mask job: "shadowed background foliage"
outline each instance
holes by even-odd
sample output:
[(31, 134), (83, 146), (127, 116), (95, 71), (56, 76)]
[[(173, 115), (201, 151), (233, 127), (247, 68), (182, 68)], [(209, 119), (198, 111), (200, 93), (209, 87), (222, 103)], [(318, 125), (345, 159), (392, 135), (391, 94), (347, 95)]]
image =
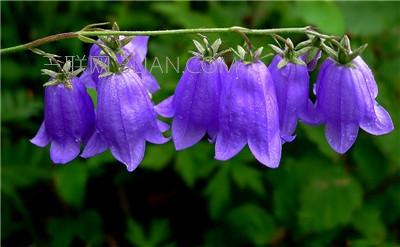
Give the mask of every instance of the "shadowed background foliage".
[[(78, 158), (68, 165), (54, 166), (49, 159), (48, 148), (42, 149), (28, 143), (39, 127), (43, 116), (43, 84), (47, 78), (39, 73), (47, 61), (29, 52), (24, 52), (2, 56), (1, 71), (2, 136), (1, 153), (1, 241), (3, 246), (215, 246), (394, 246), (400, 241), (400, 132), (398, 128), (400, 121), (400, 2), (223, 2), (111, 2), (1, 2), (1, 47), (12, 46), (51, 34), (79, 29), (88, 24), (107, 21), (117, 21), (122, 30), (146, 30), (201, 27), (221, 27), (237, 25), (256, 28), (315, 26), (322, 32), (338, 35), (349, 34), (354, 46), (369, 42), (369, 47), (363, 56), (374, 72), (379, 88), (378, 101), (391, 113), (396, 129), (390, 135), (375, 137), (360, 131), (358, 140), (346, 155), (338, 155), (330, 149), (325, 139), (322, 127), (311, 127), (299, 124), (296, 141), (284, 145), (280, 167), (274, 170), (261, 166), (246, 149), (229, 162), (213, 161), (214, 147), (205, 140), (192, 148), (176, 153), (172, 144), (160, 145), (148, 145), (144, 161), (134, 173), (129, 173), (107, 153), (88, 160)], [(181, 72), (193, 47), (191, 40), (195, 35), (151, 37), (149, 45), (148, 62), (157, 56), (164, 71), (166, 55), (174, 62), (178, 56)], [(41, 46), (45, 51), (65, 56), (81, 56), (88, 52), (89, 46), (77, 40), (65, 40)], [(172, 93), (181, 74), (170, 69), (169, 74), (155, 67), (152, 72), (163, 88), (152, 97), (157, 103)], [(243, 43), (237, 34), (214, 35), (210, 39), (223, 38), (223, 49)], [(254, 45), (267, 47), (270, 37), (250, 37)], [(300, 35), (292, 35), (296, 42), (305, 38)], [(232, 58), (229, 54), (225, 59), (230, 62)]]

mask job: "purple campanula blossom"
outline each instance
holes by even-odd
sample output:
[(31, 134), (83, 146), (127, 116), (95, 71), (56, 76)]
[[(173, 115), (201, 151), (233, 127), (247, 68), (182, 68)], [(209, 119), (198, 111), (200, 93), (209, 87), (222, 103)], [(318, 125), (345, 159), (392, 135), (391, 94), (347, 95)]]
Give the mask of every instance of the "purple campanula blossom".
[[(160, 88), (156, 80), (146, 68), (143, 64), (145, 60), (147, 52), (148, 36), (136, 36), (131, 42), (126, 45), (121, 49), (124, 53), (125, 57), (130, 56), (128, 55), (133, 54), (129, 61), (127, 65), (128, 67), (133, 69), (140, 77), (142, 82), (149, 91), (149, 92), (153, 93)], [(105, 63), (109, 62), (106, 55), (101, 55), (101, 51), (100, 47), (95, 44), (93, 44), (89, 52), (88, 62), (88, 66), (86, 70), (82, 73), (81, 78), (84, 82), (87, 85), (94, 88), (96, 84), (99, 80), (99, 75), (104, 71), (94, 60), (94, 57)], [(123, 57), (118, 54), (117, 56), (119, 64), (123, 61)], [(120, 39), (124, 39), (124, 36), (121, 36)]]
[(72, 89), (66, 88), (64, 84), (60, 84), (55, 86), (49, 86), (45, 88), (45, 101), (44, 105), (45, 115), (44, 120), (38, 132), (31, 142), (38, 146), (43, 147), (51, 142), (50, 152), (50, 156), (53, 162), (64, 164), (74, 159), (80, 153), (80, 143), (86, 143), (94, 130), (95, 116), (94, 107), (84, 85), (79, 79), (75, 77), (71, 81)]
[(315, 70), (316, 66), (317, 66), (318, 62), (322, 55), (322, 51), (320, 50), (318, 50), (315, 55), (310, 59), (312, 60), (306, 61), (308, 60), (309, 52), (306, 53), (300, 56), (300, 59), (304, 61), (307, 65), (308, 70), (311, 71)]
[(279, 110), (279, 116), (281, 136), (284, 141), (289, 142), (296, 138), (293, 135), (295, 131), (298, 119), (299, 119), (307, 123), (314, 123), (313, 104), (309, 98), (309, 76), (307, 66), (304, 64), (297, 64), (289, 62), (282, 68), (278, 68), (278, 64), (282, 59), (281, 55), (276, 55), (269, 66), (269, 68), (274, 84)]
[(215, 149), (216, 153), (215, 158), (219, 160), (228, 160), (234, 156), (243, 149), (247, 143), (251, 151), (257, 160), (263, 164), (270, 167), (277, 167), (280, 163), (282, 142), (280, 137), (278, 107), (272, 79), (267, 67), (260, 61), (249, 64), (247, 64), (242, 61), (237, 61), (231, 67), (227, 77), (222, 86), (220, 110), (219, 116), (220, 122), (220, 129), (217, 136)]
[(96, 130), (86, 146), (81, 156), (87, 158), (103, 152), (109, 148), (116, 159), (127, 166), (128, 171), (133, 171), (143, 159), (146, 141), (157, 144), (164, 143), (169, 140), (162, 135), (156, 113), (147, 90), (143, 85), (139, 76), (132, 69), (128, 69), (123, 72), (99, 79), (97, 86), (98, 99), (96, 121)]
[(215, 139), (218, 129), (218, 112), (219, 108), (221, 84), (228, 71), (227, 67), (223, 59), (219, 58), (209, 61), (205, 61), (197, 57), (193, 57), (188, 62), (185, 70), (177, 86), (174, 96), (169, 97), (157, 106), (157, 110), (159, 114), (165, 117), (173, 117), (172, 128), (172, 137), (177, 150), (181, 150), (189, 147), (201, 140), (206, 133), (212, 141)]
[(371, 71), (361, 57), (356, 57), (350, 65), (342, 65), (329, 58), (322, 64), (317, 80), (315, 91), (317, 97), (316, 108), (321, 117), (321, 121), (325, 124), (325, 134), (329, 144), (337, 153), (344, 153), (352, 146), (356, 139), (360, 127), (367, 132), (374, 135), (380, 135), (388, 133), (392, 131), (394, 127), (390, 116), (386, 110), (375, 101), (378, 92), (376, 83)]

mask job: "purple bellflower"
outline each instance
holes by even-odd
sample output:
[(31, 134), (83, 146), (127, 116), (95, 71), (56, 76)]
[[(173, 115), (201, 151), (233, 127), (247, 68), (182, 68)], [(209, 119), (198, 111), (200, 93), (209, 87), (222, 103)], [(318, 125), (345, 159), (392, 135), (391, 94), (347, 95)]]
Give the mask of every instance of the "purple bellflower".
[(316, 108), (321, 117), (321, 121), (325, 124), (325, 134), (329, 144), (337, 153), (345, 153), (353, 144), (357, 138), (359, 127), (371, 134), (376, 135), (381, 135), (391, 132), (394, 128), (391, 118), (387, 111), (377, 103), (376, 99), (378, 91), (376, 82), (371, 71), (359, 55), (349, 65), (342, 65), (330, 58), (324, 61), (321, 67), (317, 80), (315, 91), (317, 97)]
[(113, 156), (119, 161), (126, 165), (128, 171), (133, 171), (143, 159), (145, 150), (145, 141), (157, 144), (161, 144), (169, 141), (162, 134), (160, 129), (167, 129), (165, 125), (157, 120), (157, 116), (147, 90), (143, 85), (141, 79), (136, 72), (128, 68), (119, 73), (116, 73), (106, 77), (100, 78), (97, 85), (98, 100), (96, 120), (96, 130), (90, 139), (81, 156), (87, 158), (103, 152), (109, 148)]
[(250, 150), (258, 161), (269, 167), (278, 167), (280, 160), (282, 143), (280, 137), (278, 107), (272, 79), (268, 69), (260, 60), (247, 64), (241, 60), (234, 62), (229, 71), (226, 79), (223, 83), (221, 95), (221, 100), (219, 117), (220, 121), (220, 129), (217, 136), (215, 151), (216, 151), (215, 158), (219, 160), (228, 160), (234, 156), (243, 149), (248, 143)]
[(51, 142), (50, 153), (50, 157), (54, 163), (64, 164), (74, 159), (80, 152), (80, 143), (86, 143), (94, 131), (95, 117), (94, 106), (86, 90), (85, 85), (76, 77), (70, 81), (70, 88), (63, 84), (54, 85), (45, 87), (44, 120), (38, 132), (31, 142), (37, 146), (44, 147)]
[[(121, 54), (117, 54), (117, 58), (119, 63), (121, 63), (125, 57), (131, 56), (127, 65), (127, 66), (135, 71), (140, 77), (142, 82), (150, 93), (154, 93), (160, 88), (156, 80), (143, 64), (145, 60), (147, 52), (148, 36), (136, 36), (127, 44), (122, 47), (121, 50), (123, 53), (123, 57)], [(99, 60), (106, 64), (109, 62), (107, 56), (101, 53), (101, 50), (99, 46), (95, 44), (93, 44), (89, 52), (87, 69), (82, 73), (81, 78), (83, 82), (90, 87), (95, 88), (97, 83), (99, 80), (99, 75), (104, 72), (102, 68), (96, 63), (95, 59)], [(126, 37), (120, 35), (120, 40), (124, 40)]]
[(307, 123), (313, 123), (314, 116), (312, 114), (313, 104), (309, 98), (309, 76), (307, 66), (304, 64), (298, 64), (290, 62), (286, 63), (283, 67), (279, 68), (279, 64), (282, 60), (281, 55), (276, 55), (269, 66), (269, 68), (274, 84), (279, 110), (279, 118), (281, 134), (282, 139), (286, 142), (290, 142), (295, 138), (294, 134), (298, 119), (299, 119)]
[(317, 49), (318, 50), (314, 53), (313, 54), (311, 49), (311, 51), (304, 54), (300, 56), (300, 59), (304, 61), (307, 65), (308, 70), (311, 71), (315, 70), (316, 66), (317, 66), (318, 62), (322, 55), (322, 51)]
[(178, 84), (174, 94), (159, 104), (156, 108), (159, 114), (165, 117), (173, 117), (172, 126), (172, 137), (177, 150), (181, 150), (189, 147), (195, 144), (203, 138), (206, 132), (211, 140), (214, 141), (218, 130), (218, 116), (220, 97), (221, 84), (227, 73), (228, 69), (223, 59), (218, 58), (208, 61), (198, 57), (192, 57), (188, 62), (185, 70)]

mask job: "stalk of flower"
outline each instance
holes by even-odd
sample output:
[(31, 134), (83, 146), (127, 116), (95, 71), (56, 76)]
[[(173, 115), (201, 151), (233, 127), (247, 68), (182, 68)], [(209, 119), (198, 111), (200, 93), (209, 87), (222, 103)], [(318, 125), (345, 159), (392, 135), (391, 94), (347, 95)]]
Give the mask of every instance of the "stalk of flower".
[(358, 133), (360, 127), (367, 132), (374, 135), (380, 135), (390, 133), (394, 128), (393, 123), (389, 114), (383, 107), (379, 105), (375, 99), (378, 92), (376, 83), (371, 71), (360, 56), (366, 46), (362, 46), (354, 51), (351, 51), (350, 43), (346, 35), (340, 43), (334, 42), (338, 49), (336, 51), (326, 45), (323, 46), (325, 51), (331, 56), (321, 66), (320, 72), (318, 76), (315, 91), (317, 98), (316, 106), (318, 112), (321, 116), (321, 120), (325, 125), (325, 134), (329, 144), (337, 153), (344, 153), (349, 150), (356, 140)]
[(162, 102), (157, 106), (157, 110), (161, 116), (173, 118), (172, 125), (172, 137), (177, 150), (181, 150), (192, 146), (201, 140), (207, 133), (210, 141), (214, 141), (219, 128), (218, 117), (218, 110), (220, 99), (221, 84), (227, 73), (228, 69), (218, 50), (222, 40), (218, 39), (210, 46), (207, 39), (204, 39), (205, 43), (203, 47), (199, 42), (194, 41), (198, 51), (193, 52), (194, 56), (188, 60), (184, 73), (179, 81), (174, 94)]
[[(98, 44), (104, 45), (116, 54), (118, 62), (121, 64), (125, 57), (130, 57), (127, 63), (127, 66), (135, 71), (140, 77), (142, 82), (150, 93), (154, 93), (160, 88), (156, 80), (144, 66), (143, 63), (146, 57), (147, 51), (147, 47), (149, 36), (129, 36), (112, 35), (108, 36), (100, 36), (96, 43), (92, 45), (89, 52), (88, 59), (88, 64), (87, 68), (80, 77), (83, 82), (94, 89), (99, 79), (99, 75), (105, 71), (95, 60), (99, 60), (107, 65), (108, 61), (108, 55), (104, 53)], [(115, 22), (112, 30), (118, 31), (119, 29), (118, 25)], [(93, 44), (93, 41), (85, 37), (80, 38)]]
[(309, 98), (309, 80), (310, 80), (306, 63), (299, 57), (310, 51), (310, 47), (295, 49), (291, 40), (287, 39), (285, 42), (285, 49), (281, 49), (273, 45), (270, 45), (277, 54), (273, 59), (271, 63), (268, 67), (271, 73), (274, 84), (279, 110), (279, 118), (281, 134), (282, 139), (286, 142), (291, 142), (295, 137), (294, 133), (299, 119), (307, 123), (315, 123), (315, 112), (313, 104)]
[(244, 48), (239, 47), (237, 53), (240, 59), (232, 64), (227, 76), (223, 83), (221, 95), (221, 100), (219, 116), (220, 129), (217, 136), (215, 150), (215, 158), (219, 160), (228, 160), (238, 153), (248, 144), (250, 150), (257, 160), (269, 167), (278, 167), (281, 156), (281, 149), (282, 143), (280, 138), (278, 105), (276, 99), (272, 78), (266, 65), (259, 60), (262, 48), (254, 52), (248, 49), (247, 53)]
[(47, 70), (42, 70), (43, 73), (51, 78), (45, 85), (44, 114), (44, 120), (36, 136), (30, 141), (34, 144), (40, 147), (44, 147), (51, 143), (50, 150), (50, 156), (53, 162), (57, 164), (64, 164), (74, 159), (80, 152), (80, 145), (86, 143), (94, 130), (95, 120), (95, 116), (94, 107), (89, 95), (87, 93), (84, 84), (76, 76), (82, 71), (71, 71), (71, 64), (68, 60), (58, 72)]
[(133, 171), (140, 163), (144, 156), (146, 141), (157, 144), (162, 144), (169, 140), (162, 135), (156, 113), (147, 90), (138, 74), (126, 64), (128, 57), (120, 64), (115, 60), (113, 64), (119, 64), (115, 67), (110, 67), (111, 71), (105, 73), (99, 76), (99, 80), (97, 86), (98, 102), (96, 112), (96, 130), (87, 144), (81, 156), (85, 158), (91, 157), (110, 149), (112, 154), (117, 160), (126, 165), (128, 171)]

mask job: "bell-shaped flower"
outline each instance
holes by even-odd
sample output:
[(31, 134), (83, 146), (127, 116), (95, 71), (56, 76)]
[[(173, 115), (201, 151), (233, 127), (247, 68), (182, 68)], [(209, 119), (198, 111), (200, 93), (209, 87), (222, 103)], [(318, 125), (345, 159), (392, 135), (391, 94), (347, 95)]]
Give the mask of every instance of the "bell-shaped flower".
[(44, 147), (51, 142), (50, 151), (50, 156), (53, 162), (64, 164), (74, 159), (80, 152), (80, 147), (81, 143), (86, 143), (94, 131), (95, 121), (95, 116), (94, 107), (91, 99), (87, 92), (84, 84), (76, 77), (69, 82), (69, 86), (61, 83), (59, 84), (45, 87), (44, 112), (44, 120), (38, 132), (31, 142), (37, 146)]
[(282, 67), (279, 66), (283, 58), (279, 55), (276, 55), (268, 67), (273, 80), (278, 104), (279, 110), (279, 117), (281, 136), (284, 141), (289, 142), (295, 138), (294, 134), (297, 124), (297, 120), (299, 119), (307, 123), (313, 123), (313, 104), (309, 98), (309, 76), (307, 66), (303, 63), (296, 64), (292, 62), (288, 62)]
[[(142, 82), (145, 86), (149, 92), (153, 93), (160, 88), (156, 80), (143, 64), (145, 60), (147, 52), (148, 36), (137, 36), (132, 39), (128, 37), (120, 36), (118, 41), (122, 47), (121, 46), (120, 50), (123, 54), (117, 54), (118, 63), (122, 63), (125, 58), (130, 56), (127, 66), (135, 71), (140, 77)], [(87, 69), (82, 73), (81, 78), (84, 83), (90, 87), (95, 88), (97, 83), (99, 80), (99, 75), (104, 72), (104, 69), (98, 64), (98, 60), (108, 65), (109, 61), (109, 57), (103, 53), (98, 45), (93, 44), (89, 52), (88, 60)], [(98, 42), (103, 43), (99, 40)], [(129, 42), (126, 44), (124, 43)]]
[(219, 160), (227, 160), (233, 157), (239, 152), (248, 144), (250, 150), (258, 161), (269, 167), (277, 167), (280, 161), (282, 144), (280, 136), (279, 123), (279, 112), (272, 79), (269, 70), (260, 60), (254, 62), (248, 63), (241, 61), (237, 61), (231, 66), (226, 79), (223, 83), (221, 95), (221, 100), (219, 116), (220, 122), (220, 128), (216, 139), (215, 158)]
[(375, 99), (378, 92), (376, 83), (372, 73), (361, 57), (356, 57), (350, 64), (343, 65), (329, 58), (322, 64), (317, 80), (315, 91), (317, 98), (316, 106), (322, 121), (325, 125), (325, 134), (329, 144), (337, 153), (345, 153), (353, 144), (357, 138), (359, 127), (371, 134), (376, 135), (380, 135), (388, 133), (392, 131), (394, 127), (390, 115), (383, 107), (379, 105)]
[(228, 70), (226, 64), (222, 58), (213, 59), (209, 61), (204, 60), (198, 57), (192, 57), (188, 62), (185, 70), (177, 86), (174, 94), (159, 104), (156, 108), (158, 113), (165, 117), (172, 117), (172, 137), (177, 150), (181, 150), (189, 147), (195, 144), (203, 138), (207, 133), (211, 141), (215, 139), (218, 129), (218, 111), (220, 100), (221, 82), (226, 76)]
[(119, 73), (115, 73), (109, 76), (100, 78), (97, 85), (98, 101), (96, 115), (96, 130), (90, 139), (81, 156), (87, 158), (103, 152), (109, 148), (113, 156), (119, 161), (127, 166), (128, 171), (132, 171), (137, 167), (144, 157), (145, 147), (146, 141), (157, 144), (164, 143), (169, 140), (162, 135), (160, 125), (165, 126), (158, 121), (156, 113), (147, 90), (143, 85), (139, 76), (131, 69), (125, 69)]

